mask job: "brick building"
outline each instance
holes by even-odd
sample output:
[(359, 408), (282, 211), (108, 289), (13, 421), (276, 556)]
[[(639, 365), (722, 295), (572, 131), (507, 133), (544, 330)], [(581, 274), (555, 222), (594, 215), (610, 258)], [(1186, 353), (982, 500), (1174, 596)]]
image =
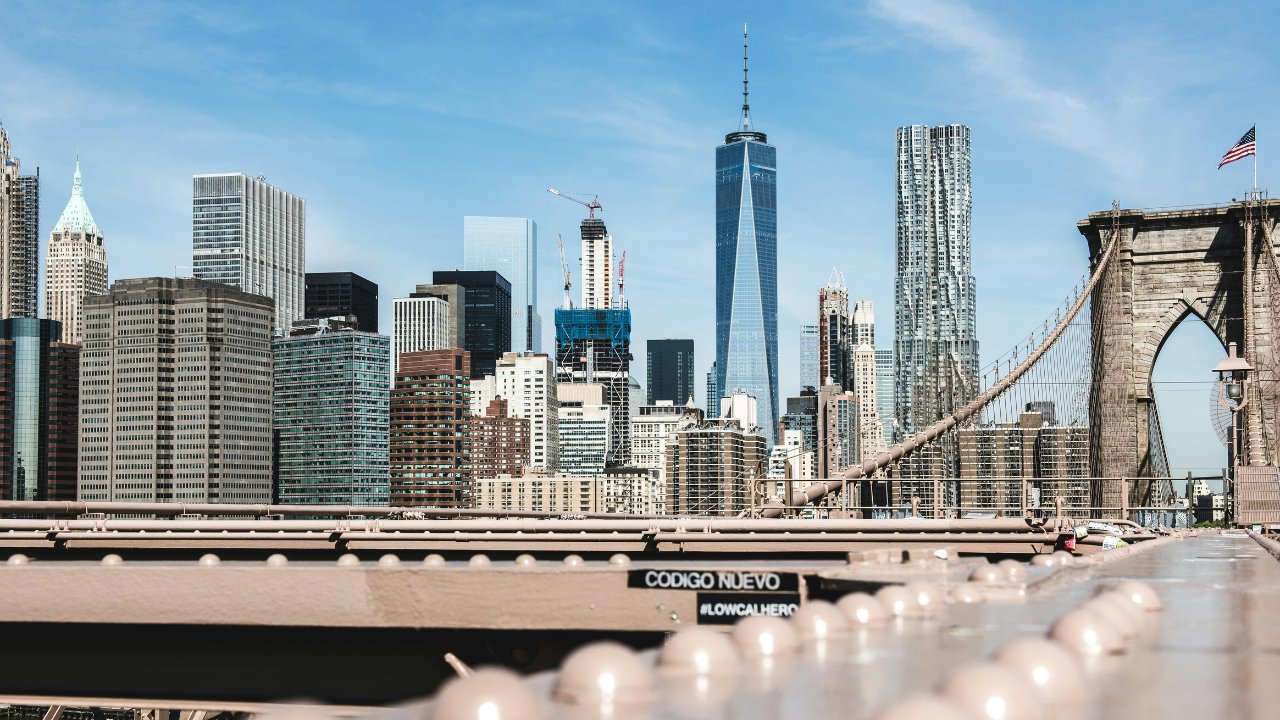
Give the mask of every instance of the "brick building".
[(469, 413), (470, 355), (465, 349), (445, 349), (401, 353), (391, 395), (390, 418), (390, 500), (392, 506), (423, 507), (472, 507), (472, 418)]
[(484, 415), (472, 417), (471, 440), (472, 478), (477, 479), (488, 479), (503, 475), (520, 476), (529, 459), (530, 436), (530, 420), (508, 416), (508, 402), (503, 399), (495, 399), (490, 401)]

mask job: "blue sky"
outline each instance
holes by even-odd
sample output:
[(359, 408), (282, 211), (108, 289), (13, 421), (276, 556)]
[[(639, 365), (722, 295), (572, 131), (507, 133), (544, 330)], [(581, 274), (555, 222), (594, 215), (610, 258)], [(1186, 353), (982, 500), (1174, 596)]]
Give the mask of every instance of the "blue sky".
[[(1073, 223), (1118, 198), (1126, 208), (1217, 202), (1240, 196), (1252, 183), (1247, 162), (1215, 170), (1216, 161), (1252, 123), (1259, 122), (1260, 184), (1266, 186), (1280, 151), (1268, 152), (1275, 102), (1264, 80), (1275, 71), (1277, 10), (1264, 4), (1216, 3), (835, 2), (436, 4), (103, 2), (86, 4), (5, 0), (0, 5), (0, 117), (25, 168), (42, 168), (46, 234), (69, 195), (75, 155), (80, 152), (87, 200), (106, 237), (111, 279), (167, 274), (190, 262), (190, 176), (208, 172), (259, 174), (308, 201), (308, 270), (354, 270), (380, 284), (384, 310), (437, 269), (460, 266), (463, 214), (532, 217), (540, 230), (540, 309), (550, 347), (552, 310), (560, 301), (555, 233), (564, 233), (576, 258), (578, 207), (544, 192), (549, 188), (598, 194), (619, 249), (625, 249), (638, 359), (648, 337), (693, 337), (704, 370), (713, 357), (714, 148), (735, 125), (741, 100), (741, 26), (751, 24), (753, 118), (779, 151), (779, 318), (782, 394), (797, 389), (797, 329), (815, 315), (815, 292), (835, 266), (845, 273), (854, 296), (876, 301), (879, 345), (892, 338), (894, 127), (910, 123), (970, 125), (973, 139), (973, 258), (983, 362), (1003, 352), (1051, 313), (1085, 271), (1086, 248)], [(1159, 395), (1175, 469), (1220, 467), (1222, 446), (1209, 440), (1206, 389)], [(1204, 328), (1182, 328), (1157, 366), (1158, 380), (1202, 380), (1221, 354)]]

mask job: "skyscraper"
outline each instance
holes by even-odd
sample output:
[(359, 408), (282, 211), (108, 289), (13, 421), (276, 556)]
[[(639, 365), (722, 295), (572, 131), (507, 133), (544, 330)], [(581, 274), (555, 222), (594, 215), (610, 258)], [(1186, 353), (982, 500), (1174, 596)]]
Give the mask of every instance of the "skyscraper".
[(816, 389), (821, 385), (820, 368), (820, 330), (818, 325), (802, 325), (800, 330), (799, 359), (800, 388), (810, 387)]
[(115, 281), (108, 294), (85, 297), (83, 310), (87, 331), (81, 357), (79, 500), (164, 502), (269, 503), (272, 499), (272, 411), (273, 363), (271, 341), (276, 300), (204, 280), (155, 277)]
[(379, 306), (378, 285), (352, 272), (305, 273), (305, 317), (309, 319), (327, 318), (343, 316), (355, 316), (358, 321), (358, 329), (362, 332), (377, 333)]
[(0, 125), (0, 318), (20, 317), (36, 318), (38, 313), (39, 227), (39, 175), (22, 175), (20, 160), (12, 155), (6, 131)]
[(971, 162), (970, 129), (962, 125), (931, 127), (916, 125), (898, 128), (896, 136), (896, 258), (894, 343), (896, 408), (900, 434), (916, 433), (975, 397), (979, 355), (975, 324), (975, 285), (970, 263)]
[(295, 321), (289, 336), (274, 338), (274, 421), (277, 495), (282, 504), (339, 504), (387, 506), (390, 501), (388, 459), (390, 369), (390, 337), (360, 330), (342, 321), (321, 318)]
[(606, 309), (612, 307), (613, 237), (608, 235), (604, 220), (592, 218), (582, 220), (580, 228), (581, 236), (581, 307), (591, 309)]
[(470, 375), (469, 352), (459, 349), (443, 349), (402, 354), (391, 394), (390, 423), (390, 493), (392, 506), (427, 507), (474, 507), (471, 480), (471, 419), (468, 412)]
[(501, 273), (494, 271), (466, 271), (451, 270), (433, 272), (433, 285), (457, 285), (463, 288), (465, 335), (463, 347), (470, 353), (471, 378), (478, 379), (494, 374), (496, 363), (512, 347), (512, 285)]
[(819, 343), (819, 367), (820, 385), (831, 383), (848, 387), (848, 371), (852, 358), (852, 328), (847, 287), (842, 274), (833, 269), (827, 285), (818, 291)]
[(73, 501), (77, 498), (77, 462), (80, 347), (59, 341), (60, 327), (56, 320), (29, 318), (0, 319), (0, 500)]
[(864, 345), (875, 347), (875, 329), (874, 306), (873, 302), (869, 300), (854, 301), (852, 308), (852, 321), (851, 342), (855, 348)]
[(61, 322), (64, 343), (82, 344), (84, 340), (84, 325), (82, 319), (82, 304), (86, 296), (101, 295), (107, 292), (108, 274), (103, 235), (96, 225), (83, 196), (81, 173), (77, 162), (71, 198), (51, 231), (46, 269), (46, 292), (45, 317)]
[(717, 381), (718, 375), (716, 362), (713, 361), (710, 369), (706, 376), (706, 418), (713, 418), (719, 417), (719, 394), (717, 386)]
[(746, 34), (744, 29), (744, 99), (739, 130), (728, 134), (716, 151), (716, 327), (717, 395), (722, 397), (741, 390), (759, 399), (759, 423), (765, 430), (769, 445), (773, 444), (778, 414), (776, 149), (767, 143), (766, 134), (753, 129), (748, 100), (746, 73)]
[(492, 270), (498, 272), (511, 283), (512, 328), (511, 334), (512, 352), (541, 352), (541, 318), (537, 310), (537, 223), (530, 219), (519, 218), (464, 216), (464, 270)]
[(266, 183), (264, 177), (250, 178), (239, 172), (193, 176), (193, 273), (196, 278), (232, 285), (246, 292), (272, 298), (276, 301), (275, 330), (286, 333), (294, 320), (303, 319), (305, 314), (305, 200)]
[(411, 298), (393, 298), (393, 327), (392, 370), (399, 371), (399, 356), (404, 353), (443, 349), (454, 347), (449, 341), (452, 329), (450, 303), (445, 300), (422, 293), (414, 293)]
[(669, 339), (647, 340), (647, 382), (646, 405), (654, 405), (661, 400), (671, 401), (675, 406), (683, 406), (694, 395), (694, 340)]
[[(528, 420), (530, 424), (528, 454), (522, 465), (543, 468), (549, 472), (557, 471), (559, 459), (558, 430), (559, 406), (554, 367), (551, 358), (542, 353), (505, 353), (496, 365), (496, 374), (485, 378), (483, 382), (473, 382), (471, 387), (472, 397), (471, 406), (473, 415), (481, 415), (487, 410), (489, 401), (500, 398), (508, 402), (506, 412), (511, 417)], [(488, 384), (492, 395), (479, 405), (476, 399), (478, 386), (482, 387)]]
[(878, 415), (883, 431), (883, 438), (886, 444), (891, 445), (897, 442), (895, 409), (895, 382), (893, 356), (893, 349), (875, 349), (876, 369), (876, 394), (875, 401)]

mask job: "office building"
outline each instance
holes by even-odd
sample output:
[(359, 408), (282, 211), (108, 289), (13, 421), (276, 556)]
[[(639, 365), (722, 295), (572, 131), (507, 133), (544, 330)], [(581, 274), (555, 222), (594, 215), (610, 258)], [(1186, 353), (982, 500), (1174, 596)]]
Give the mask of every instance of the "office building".
[[(1039, 412), (1023, 412), (1017, 422), (959, 428), (958, 433), (960, 478), (990, 478), (987, 482), (961, 483), (959, 499), (962, 507), (974, 509), (1020, 510), (1025, 503), (1052, 507), (1058, 497), (1062, 497), (1067, 508), (1084, 508), (1090, 504), (1089, 483), (1083, 479), (1088, 473), (1088, 428), (1084, 426), (1047, 426)], [(1022, 478), (1081, 478), (1077, 481), (1023, 482)], [(1024, 488), (1028, 491), (1026, 498), (1022, 495)]]
[(105, 253), (104, 236), (97, 226), (84, 199), (81, 175), (78, 162), (71, 197), (50, 234), (46, 267), (45, 292), (45, 317), (61, 322), (64, 342), (83, 344), (85, 337), (82, 309), (85, 296), (106, 294), (108, 285), (108, 267)]
[(277, 501), (282, 504), (326, 505), (331, 504), (385, 506), (390, 504), (390, 482), (388, 458), (391, 361), (390, 337), (362, 330), (355, 316), (316, 318), (294, 321), (289, 336), (274, 338), (274, 419)]
[(605, 470), (612, 418), (610, 406), (601, 404), (581, 404), (575, 401), (561, 401), (559, 417), (559, 470), (572, 476), (593, 476), (601, 474)]
[(669, 401), (677, 406), (683, 406), (694, 394), (695, 377), (694, 364), (694, 340), (669, 339), (647, 340), (647, 391), (644, 405), (655, 405), (661, 400)]
[(603, 388), (602, 404), (609, 408), (610, 416), (607, 466), (629, 466), (631, 449), (629, 438), (630, 398), (630, 341), (631, 317), (628, 307), (608, 309), (559, 309), (555, 310), (556, 332), (556, 374), (563, 391), (564, 384), (599, 383)]
[(819, 363), (820, 385), (834, 384), (848, 387), (848, 372), (852, 359), (852, 320), (849, 309), (848, 291), (842, 274), (833, 269), (828, 284), (818, 290), (819, 348)]
[(357, 318), (359, 331), (378, 334), (379, 299), (378, 285), (352, 272), (336, 272), (314, 273), (305, 273), (305, 289), (304, 312), (306, 318), (323, 318), (353, 316)]
[(800, 387), (817, 389), (821, 384), (820, 357), (821, 348), (820, 337), (820, 329), (818, 325), (802, 325), (800, 330), (799, 363)]
[(477, 483), (482, 479), (496, 478), (500, 475), (519, 476), (528, 464), (530, 455), (530, 420), (508, 416), (508, 400), (494, 399), (488, 405), (484, 413), (471, 418), (472, 475), (473, 483)]
[(718, 374), (716, 364), (713, 360), (711, 368), (706, 377), (705, 400), (705, 407), (708, 418), (718, 417), (719, 407), (719, 395), (717, 383)]
[(638, 408), (645, 404), (646, 394), (644, 389), (640, 382), (633, 376), (629, 374), (628, 381), (628, 416), (634, 415)]
[(763, 479), (767, 473), (768, 446), (766, 437), (761, 429), (744, 429), (736, 419), (721, 418), (697, 423), (690, 419), (674, 432), (666, 450), (667, 512), (678, 515), (737, 516), (752, 505), (747, 490), (757, 478)]
[(532, 219), (520, 218), (465, 216), (464, 221), (464, 271), (496, 271), (511, 284), (511, 351), (541, 353), (542, 321), (537, 309), (538, 278), (537, 225)]
[(888, 445), (896, 444), (899, 440), (895, 410), (895, 381), (893, 357), (893, 349), (875, 349), (876, 367), (876, 392), (875, 401), (878, 415), (882, 428), (884, 442)]
[(305, 200), (268, 184), (261, 174), (254, 179), (239, 173), (222, 174), (199, 175), (193, 176), (193, 273), (196, 278), (232, 285), (246, 292), (273, 298), (276, 302), (275, 320), (277, 330), (282, 334), (305, 315)]
[(662, 470), (651, 468), (627, 467), (606, 468), (596, 479), (598, 512), (635, 515), (666, 515), (666, 489)]
[(820, 478), (838, 478), (851, 466), (860, 462), (859, 433), (859, 400), (857, 396), (838, 385), (825, 385), (818, 391), (817, 404), (817, 468)]
[(451, 270), (433, 272), (433, 285), (457, 285), (463, 287), (463, 301), (465, 308), (463, 347), (470, 353), (472, 378), (479, 379), (494, 373), (497, 360), (512, 349), (512, 284), (497, 271), (466, 271)]
[(896, 256), (894, 344), (896, 411), (899, 437), (916, 433), (970, 401), (976, 394), (979, 355), (975, 321), (976, 311), (975, 285), (971, 270), (971, 230), (970, 129), (962, 125), (931, 127), (916, 125), (898, 128), (896, 139)]
[(854, 393), (859, 399), (859, 461), (872, 458), (887, 449), (884, 438), (877, 407), (877, 368), (874, 348), (868, 345), (861, 345), (854, 350), (851, 377)]
[(776, 148), (768, 144), (766, 134), (753, 128), (745, 84), (745, 47), (744, 43), (744, 97), (739, 128), (727, 135), (716, 151), (716, 326), (717, 398), (742, 390), (759, 400), (760, 423), (771, 446), (774, 442), (778, 409), (777, 278), (777, 197)]
[(578, 477), (563, 473), (547, 474), (543, 469), (527, 468), (522, 474), (502, 475), (492, 478), (481, 478), (474, 481), (476, 508), (509, 511), (527, 511), (573, 513), (598, 512), (599, 477), (595, 476)]
[(464, 350), (452, 348), (404, 353), (400, 357), (391, 394), (390, 421), (390, 496), (392, 506), (442, 508), (473, 507), (471, 464), (472, 447), (471, 434), (472, 419), (468, 411), (470, 378), (469, 353)]
[(612, 276), (613, 258), (613, 237), (607, 234), (605, 222), (601, 219), (588, 218), (582, 220), (580, 228), (581, 238), (581, 300), (580, 307), (584, 309), (606, 309), (614, 307)]
[(415, 292), (410, 294), (410, 298), (435, 298), (448, 303), (448, 332), (447, 343), (442, 347), (453, 348), (465, 348), (466, 342), (466, 289), (457, 284), (421, 284), (416, 286)]
[(758, 411), (759, 405), (757, 399), (743, 392), (735, 392), (730, 396), (721, 398), (719, 418), (737, 419), (743, 429), (750, 429), (758, 426)]
[(873, 302), (868, 300), (860, 300), (852, 303), (851, 320), (851, 343), (855, 348), (864, 345), (875, 347), (875, 329), (874, 306)]
[(108, 294), (84, 298), (85, 339), (81, 353), (81, 376), (79, 485), (80, 499), (157, 502), (268, 503), (272, 501), (272, 421), (273, 356), (271, 343), (277, 300), (218, 283), (201, 280), (154, 277), (114, 281)]
[(818, 392), (812, 388), (806, 388), (801, 391), (800, 397), (787, 397), (787, 412), (780, 418), (778, 435), (791, 450), (789, 456), (795, 464), (792, 471), (799, 473), (792, 476), (798, 479), (815, 479), (816, 455), (818, 439), (817, 419), (818, 415)]
[(58, 321), (32, 318), (10, 318), (0, 320), (0, 500), (39, 501), (73, 501), (77, 499), (77, 469), (79, 381), (79, 346), (58, 341), (61, 330)]
[[(529, 453), (523, 461), (524, 465), (555, 473), (559, 466), (559, 409), (558, 390), (551, 359), (543, 353), (505, 353), (496, 366), (496, 374), (473, 382), (472, 414), (484, 415), (493, 399), (505, 400), (507, 416), (528, 420), (530, 434)], [(478, 407), (475, 399), (478, 394), (485, 404)]]
[(447, 349), (455, 346), (450, 343), (452, 311), (450, 302), (428, 293), (415, 293), (409, 298), (393, 298), (393, 370), (399, 370), (399, 356), (404, 353)]
[[(35, 175), (22, 175), (20, 160), (13, 156), (6, 131), (0, 125), (0, 318), (36, 318), (38, 314), (40, 203), (39, 170)], [(76, 189), (79, 190), (79, 175), (77, 166)]]
[(694, 423), (703, 423), (705, 413), (690, 401), (683, 405), (675, 404), (668, 400), (660, 400), (654, 405), (646, 405), (636, 408), (637, 414), (631, 417), (632, 464), (634, 467), (656, 469), (665, 474), (666, 458), (665, 447), (671, 433), (675, 431), (681, 419), (687, 415), (692, 416)]
[[(788, 463), (792, 479), (801, 480), (811, 480), (816, 479), (816, 453), (811, 449), (804, 449), (812, 446), (807, 444), (806, 433), (804, 429), (787, 429), (781, 433), (783, 442), (778, 447), (785, 447), (786, 452), (785, 456)], [(816, 436), (816, 424), (812, 431)]]

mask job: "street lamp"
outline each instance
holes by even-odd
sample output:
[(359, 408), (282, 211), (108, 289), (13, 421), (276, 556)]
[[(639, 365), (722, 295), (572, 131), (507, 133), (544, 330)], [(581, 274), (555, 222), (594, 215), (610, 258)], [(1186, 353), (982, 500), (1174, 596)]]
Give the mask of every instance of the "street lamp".
[[(1254, 368), (1243, 358), (1237, 356), (1237, 344), (1233, 342), (1228, 344), (1228, 357), (1223, 359), (1213, 370), (1219, 377), (1219, 404), (1231, 412), (1232, 421), (1228, 447), (1229, 453), (1230, 478), (1233, 483), (1236, 475), (1235, 467), (1240, 463), (1240, 430), (1239, 413), (1248, 403), (1247, 391), (1249, 380), (1249, 374)], [(1226, 399), (1234, 400), (1236, 405), (1228, 405)], [(1224, 506), (1231, 507), (1231, 503), (1224, 501)], [(1224, 495), (1229, 491), (1224, 487)]]

